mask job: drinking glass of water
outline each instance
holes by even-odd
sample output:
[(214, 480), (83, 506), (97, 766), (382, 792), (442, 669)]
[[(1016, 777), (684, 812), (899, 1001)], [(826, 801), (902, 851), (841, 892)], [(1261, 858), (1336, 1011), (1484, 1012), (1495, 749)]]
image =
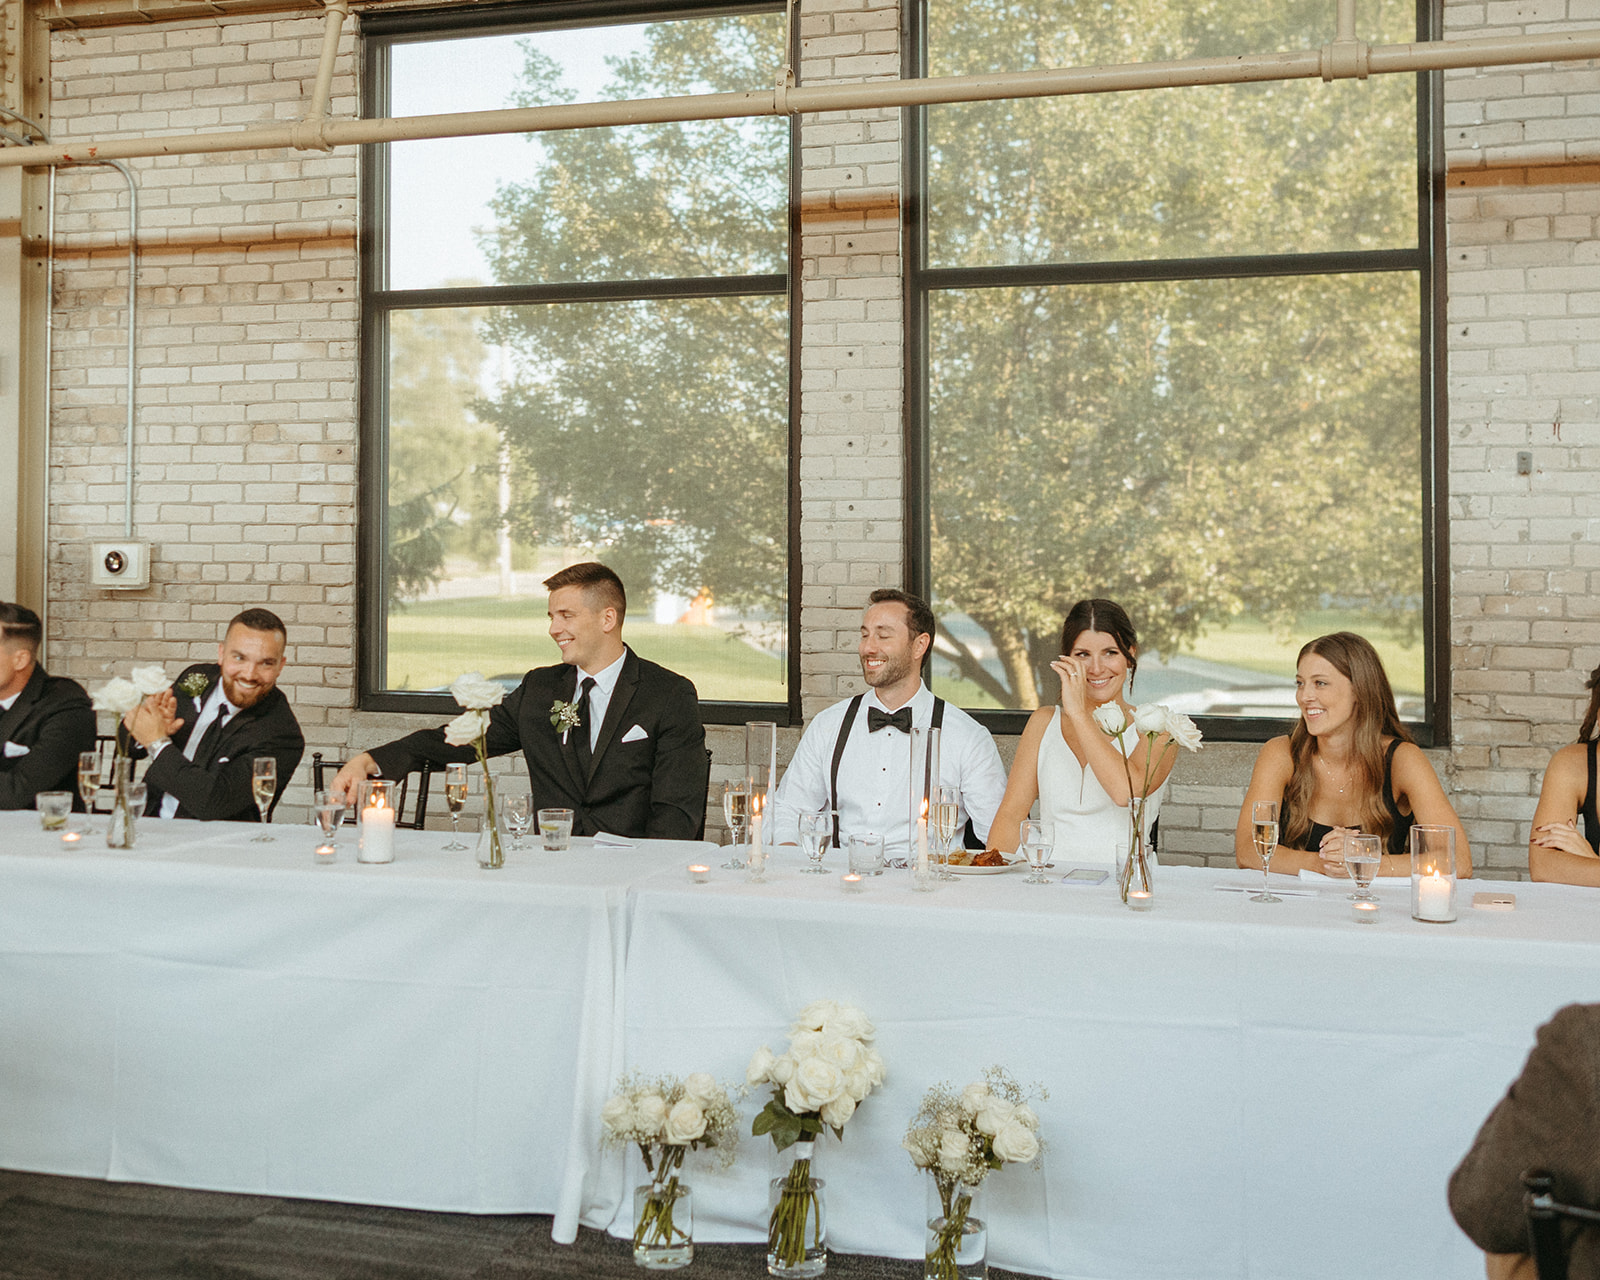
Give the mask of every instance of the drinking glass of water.
[(1356, 885), (1356, 891), (1348, 896), (1352, 899), (1360, 901), (1377, 901), (1370, 888), (1381, 863), (1382, 852), (1379, 836), (1362, 834), (1345, 837), (1345, 864), (1348, 872)]
[(542, 808), (537, 813), (539, 830), (543, 849), (548, 852), (566, 851), (570, 846), (570, 840), (574, 819), (573, 810), (565, 808)]
[(1032, 870), (1024, 883), (1039, 885), (1050, 884), (1050, 879), (1044, 874), (1044, 867), (1053, 849), (1053, 843), (1047, 835), (1044, 824), (1036, 820), (1025, 820), (1021, 827), (1021, 846)]
[(832, 813), (825, 809), (819, 812), (800, 813), (798, 822), (799, 833), (802, 847), (812, 865), (803, 868), (803, 873), (816, 874), (828, 874), (821, 864), (823, 855), (828, 845), (832, 829)]
[(503, 803), (506, 826), (513, 836), (512, 852), (522, 852), (521, 837), (531, 829), (534, 814), (531, 805), (531, 794), (524, 791), (507, 794)]

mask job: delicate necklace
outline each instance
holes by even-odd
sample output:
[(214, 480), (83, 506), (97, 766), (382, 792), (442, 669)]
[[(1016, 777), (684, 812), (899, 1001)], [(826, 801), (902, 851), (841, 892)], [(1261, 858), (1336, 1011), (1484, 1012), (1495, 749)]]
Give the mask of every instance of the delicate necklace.
[(1315, 757), (1321, 765), (1324, 773), (1330, 784), (1336, 788), (1339, 794), (1343, 795), (1350, 780), (1348, 768), (1345, 773), (1345, 785), (1340, 785), (1331, 767), (1325, 762), (1321, 761), (1320, 757)]

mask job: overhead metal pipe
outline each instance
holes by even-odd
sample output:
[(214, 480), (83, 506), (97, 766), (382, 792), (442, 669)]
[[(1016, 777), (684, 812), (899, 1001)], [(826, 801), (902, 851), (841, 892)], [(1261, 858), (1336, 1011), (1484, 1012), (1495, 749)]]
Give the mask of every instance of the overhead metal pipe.
[(349, 0), (326, 0), (324, 38), (311, 100), (301, 125), (314, 127), (315, 140), (297, 141), (293, 144), (302, 150), (313, 146), (324, 151), (330, 148), (321, 138), (320, 124), (326, 117), (343, 24), (349, 13)]
[(1361, 42), (1335, 42), (1314, 50), (984, 75), (791, 87), (782, 83), (768, 90), (389, 118), (310, 121), (183, 136), (117, 138), (66, 145), (0, 148), (0, 166), (32, 166), (138, 157), (335, 146), (696, 120), (744, 118), (1011, 99), (1050, 97), (1146, 89), (1320, 78), (1327, 79), (1600, 58), (1600, 29), (1552, 34), (1368, 46)]

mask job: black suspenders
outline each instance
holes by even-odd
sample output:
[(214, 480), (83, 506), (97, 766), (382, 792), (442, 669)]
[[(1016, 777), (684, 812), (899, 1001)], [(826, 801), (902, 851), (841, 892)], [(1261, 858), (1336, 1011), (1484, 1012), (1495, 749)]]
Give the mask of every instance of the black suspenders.
[[(829, 785), (830, 804), (833, 817), (833, 830), (832, 843), (834, 848), (839, 848), (838, 797), (837, 783), (840, 766), (849, 736), (864, 699), (864, 694), (857, 694), (850, 700), (837, 736), (831, 761)], [(945, 699), (935, 698), (930, 727), (937, 729), (941, 728), (944, 715)], [(931, 785), (931, 756), (925, 759), (925, 771), (923, 793), (924, 802), (928, 802)]]

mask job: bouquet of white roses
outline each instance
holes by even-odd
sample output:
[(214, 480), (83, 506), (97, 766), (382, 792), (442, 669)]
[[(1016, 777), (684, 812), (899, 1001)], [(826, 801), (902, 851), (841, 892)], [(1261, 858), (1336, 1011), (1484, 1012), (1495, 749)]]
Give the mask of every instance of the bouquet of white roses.
[(633, 1242), (636, 1252), (663, 1249), (691, 1251), (681, 1261), (692, 1259), (692, 1239), (689, 1231), (673, 1215), (682, 1192), (678, 1174), (687, 1153), (704, 1147), (716, 1149), (725, 1168), (733, 1162), (737, 1140), (737, 1118), (728, 1090), (707, 1073), (692, 1073), (681, 1080), (672, 1076), (647, 1077), (632, 1072), (619, 1080), (616, 1093), (604, 1104), (601, 1115), (606, 1145), (637, 1144), (651, 1180), (649, 1191), (639, 1202)]
[(774, 1087), (772, 1097), (752, 1122), (754, 1135), (769, 1134), (779, 1152), (797, 1144), (796, 1156), (769, 1221), (769, 1266), (797, 1267), (807, 1259), (805, 1237), (808, 1220), (812, 1223), (813, 1249), (823, 1249), (820, 1209), (809, 1172), (813, 1143), (826, 1126), (842, 1139), (842, 1128), (868, 1094), (885, 1080), (884, 1063), (872, 1044), (876, 1029), (860, 1008), (821, 999), (805, 1006), (791, 1027), (788, 1051), (776, 1056), (765, 1044), (758, 1049), (747, 1068), (746, 1083), (753, 1087), (768, 1082)]
[[(1144, 816), (1152, 778), (1167, 754), (1180, 746), (1196, 752), (1201, 744), (1201, 733), (1189, 717), (1162, 704), (1149, 704), (1135, 709), (1131, 724), (1118, 703), (1108, 702), (1095, 709), (1093, 716), (1104, 732), (1119, 743), (1130, 790), (1130, 850), (1119, 877), (1119, 892), (1123, 902), (1127, 901), (1131, 884), (1137, 876), (1140, 888), (1149, 889), (1151, 881), (1145, 842)], [(1121, 740), (1131, 730), (1144, 736), (1148, 741), (1142, 791), (1134, 789), (1128, 750)], [(1167, 739), (1158, 751), (1157, 744), (1161, 738)]]
[(961, 1248), (966, 1236), (973, 1189), (1005, 1164), (1037, 1162), (1044, 1147), (1037, 1135), (1039, 1117), (1028, 1104), (1031, 1099), (1049, 1097), (1042, 1087), (1027, 1092), (1002, 1068), (995, 1066), (959, 1093), (946, 1083), (929, 1089), (902, 1142), (916, 1167), (932, 1174), (943, 1214), (929, 1226), (932, 1233), (926, 1257), (926, 1280), (958, 1280)]
[(495, 681), (487, 680), (477, 671), (460, 676), (450, 687), (451, 695), (466, 710), (445, 726), (444, 735), (447, 743), (453, 746), (473, 745), (483, 773), (486, 809), (485, 830), (489, 844), (488, 859), (483, 865), (493, 868), (503, 867), (503, 855), (496, 820), (494, 792), (488, 765), (486, 735), (490, 720), (490, 709), (498, 705), (505, 696), (505, 688)]

